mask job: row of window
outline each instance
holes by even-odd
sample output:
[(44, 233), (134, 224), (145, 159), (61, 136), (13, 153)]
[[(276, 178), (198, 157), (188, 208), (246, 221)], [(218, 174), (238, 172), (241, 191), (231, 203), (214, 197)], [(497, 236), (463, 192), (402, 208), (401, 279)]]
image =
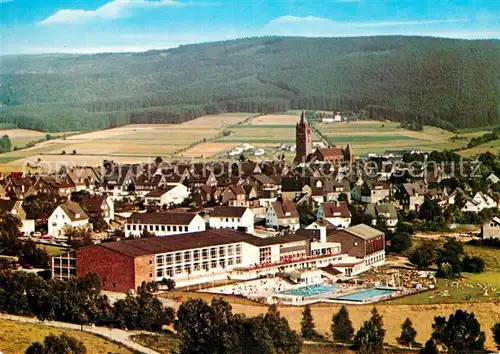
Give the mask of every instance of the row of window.
[(70, 259), (72, 260), (66, 259), (64, 259), (54, 258), (54, 266), (61, 266), (65, 267), (69, 266), (72, 267), (76, 267), (76, 259)]
[(170, 277), (181, 274), (190, 274), (193, 272), (198, 272), (203, 271), (207, 272), (212, 269), (219, 268), (225, 269), (227, 267), (231, 267), (242, 263), (242, 259), (239, 255), (238, 257), (225, 259), (197, 262), (192, 264), (178, 265), (174, 267), (157, 268), (156, 273), (156, 278)]
[(383, 260), (384, 259), (384, 255), (382, 254), (377, 256), (376, 256), (369, 259), (365, 261), (365, 265), (370, 265), (378, 262)]
[(153, 225), (131, 224), (127, 224), (125, 228), (129, 231), (137, 231), (137, 230), (141, 231), (145, 229), (149, 231), (178, 232), (188, 232), (188, 226), (176, 225)]
[(241, 255), (242, 249), (240, 244), (235, 245), (221, 246), (216, 247), (206, 248), (199, 250), (190, 250), (182, 252), (170, 253), (163, 255), (156, 255), (156, 265), (160, 266), (164, 264), (170, 265), (174, 263), (185, 263), (193, 261), (198, 261), (202, 258), (204, 260), (227, 257), (225, 256)]
[(239, 222), (242, 220), (239, 218), (229, 218), (225, 217), (227, 218), (219, 218), (221, 222)]

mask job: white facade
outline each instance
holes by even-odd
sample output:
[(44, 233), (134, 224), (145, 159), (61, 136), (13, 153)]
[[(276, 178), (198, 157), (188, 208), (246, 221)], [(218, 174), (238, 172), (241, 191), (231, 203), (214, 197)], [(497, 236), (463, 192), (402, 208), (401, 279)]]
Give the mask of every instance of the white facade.
[(298, 217), (293, 217), (286, 215), (282, 218), (279, 218), (274, 209), (272, 205), (267, 207), (266, 212), (266, 226), (269, 227), (280, 228), (284, 228), (288, 227), (289, 229), (294, 231), (298, 230), (300, 226), (300, 222)]
[[(88, 218), (80, 219), (72, 221), (70, 218), (60, 206), (58, 206), (51, 215), (48, 220), (48, 234), (52, 236), (64, 236), (63, 228), (68, 227), (73, 227), (86, 226), (89, 222)], [(80, 217), (79, 215), (75, 215), (76, 219)]]
[(334, 213), (334, 215), (333, 216), (325, 217), (325, 214), (323, 209), (321, 205), (318, 209), (317, 214), (317, 218), (326, 220), (336, 227), (345, 228), (349, 227), (351, 223), (351, 217), (344, 216), (343, 217), (341, 212)]
[(485, 209), (490, 208), (495, 208), (497, 207), (497, 203), (489, 196), (488, 195), (478, 191), (472, 199), (467, 200), (463, 208), (462, 207), (462, 211), (479, 212)]
[(172, 188), (164, 192), (161, 196), (157, 197), (148, 197), (146, 194), (145, 201), (146, 204), (156, 203), (160, 205), (177, 205), (182, 203), (185, 199), (189, 197), (189, 191), (186, 185), (178, 184), (174, 186), (169, 186)]
[(209, 224), (210, 228), (214, 229), (229, 228), (237, 230), (240, 228), (245, 228), (247, 233), (252, 233), (254, 230), (254, 214), (251, 209), (247, 208), (244, 212), (241, 217), (229, 216), (209, 216)]
[(143, 231), (145, 229), (150, 232), (159, 237), (193, 232), (206, 231), (206, 224), (204, 219), (200, 215), (195, 215), (193, 219), (187, 224), (174, 224), (154, 223), (150, 224), (134, 223), (125, 222), (125, 237), (130, 237), (139, 236)]

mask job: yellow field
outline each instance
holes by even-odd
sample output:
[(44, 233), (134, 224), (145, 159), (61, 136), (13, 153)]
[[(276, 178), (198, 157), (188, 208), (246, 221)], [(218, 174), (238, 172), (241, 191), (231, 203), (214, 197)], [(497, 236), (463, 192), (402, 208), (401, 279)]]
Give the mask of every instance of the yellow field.
[(22, 354), (29, 347), (31, 343), (36, 341), (43, 342), (44, 338), (49, 334), (60, 335), (64, 333), (68, 335), (73, 336), (84, 343), (88, 354), (100, 354), (104, 353), (121, 354), (132, 354), (132, 351), (97, 336), (83, 332), (71, 330), (66, 330), (35, 324), (29, 324), (5, 320), (0, 320), (0, 352), (11, 354)]
[[(486, 346), (491, 349), (495, 349), (490, 328), (496, 323), (500, 321), (500, 308), (498, 304), (490, 303), (482, 303), (480, 304), (457, 304), (435, 305), (420, 305), (416, 306), (404, 305), (392, 305), (380, 304), (376, 306), (383, 319), (386, 332), (385, 342), (396, 346), (396, 337), (400, 335), (400, 327), (407, 317), (411, 319), (417, 332), (417, 341), (423, 343), (430, 338), (434, 316), (447, 316), (459, 309), (474, 312), (486, 336)], [(332, 315), (339, 311), (340, 306), (334, 305), (312, 305), (312, 312), (317, 332), (330, 335), (330, 328)], [(356, 306), (348, 306), (349, 315), (356, 331), (369, 316), (373, 305), (360, 305)], [(293, 329), (300, 331), (300, 326), (302, 307), (280, 307), (279, 310), (288, 320)], [(253, 306), (237, 304), (232, 304), (233, 312), (254, 316), (266, 312), (267, 308), (260, 306)]]
[(294, 125), (299, 122), (300, 118), (300, 114), (271, 114), (260, 116), (253, 118), (251, 124), (256, 125)]
[(202, 143), (194, 146), (183, 152), (179, 154), (182, 157), (190, 157), (195, 158), (193, 157), (205, 158), (214, 156), (221, 153), (229, 150), (239, 145), (238, 143), (226, 143), (210, 142)]
[(430, 126), (425, 126), (423, 131), (413, 131), (400, 128), (400, 124), (395, 122), (367, 121), (357, 121), (353, 122), (331, 123), (330, 124), (322, 123), (317, 124), (316, 127), (325, 135), (329, 138), (332, 143), (341, 146), (350, 143), (354, 150), (354, 154), (364, 154), (372, 152), (376, 153), (385, 152), (385, 150), (421, 150), (426, 151), (452, 149), (458, 149), (464, 147), (472, 137), (479, 136), (485, 132), (476, 132), (457, 134), (438, 128)]
[[(122, 127), (87, 133), (41, 142), (34, 147), (0, 155), (0, 171), (21, 170), (27, 162), (33, 165), (40, 159), (45, 168), (51, 168), (57, 163), (80, 165), (99, 165), (105, 158), (124, 163), (138, 163), (160, 156), (167, 158), (212, 158), (243, 143), (247, 143), (257, 148), (265, 148), (265, 158), (270, 158), (281, 151), (275, 150), (280, 144), (295, 144), (295, 123), (299, 120), (300, 112), (294, 110), (293, 114), (269, 114), (255, 117), (249, 113), (230, 113), (218, 115), (208, 115), (180, 124), (159, 124), (129, 125)], [(420, 132), (401, 129), (399, 123), (376, 121), (357, 121), (338, 123), (317, 123), (316, 128), (329, 139), (332, 144), (343, 146), (350, 143), (355, 155), (384, 152), (389, 149), (396, 150), (422, 150), (426, 151), (464, 148), (472, 137), (481, 135), (485, 132), (480, 131), (457, 134), (433, 127), (427, 126)], [(12, 139), (40, 139), (45, 133), (19, 129), (0, 131), (9, 134)], [(483, 146), (461, 152), (466, 156), (488, 150), (500, 151), (500, 143), (492, 142)], [(223, 130), (232, 134), (217, 138)], [(285, 152), (286, 159), (293, 157), (294, 153)], [(321, 138), (313, 134), (313, 139), (317, 142)]]
[[(46, 136), (47, 133), (42, 132), (33, 130), (23, 129), (8, 129), (4, 130), (0, 130), (0, 136), (8, 135), (11, 141), (13, 147), (15, 146), (20, 147), (24, 146), (30, 142), (38, 140)], [(49, 133), (53, 136), (57, 136), (65, 134), (71, 134), (71, 132), (66, 132), (64, 133)]]
[(478, 146), (470, 149), (465, 149), (459, 152), (460, 155), (468, 157), (487, 152), (490, 152), (494, 154), (500, 153), (500, 139), (495, 140)]

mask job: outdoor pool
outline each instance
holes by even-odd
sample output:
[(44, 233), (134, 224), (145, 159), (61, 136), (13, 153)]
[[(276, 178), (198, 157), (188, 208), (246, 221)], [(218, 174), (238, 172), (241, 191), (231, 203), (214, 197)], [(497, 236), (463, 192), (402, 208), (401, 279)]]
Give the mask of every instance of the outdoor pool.
[(351, 293), (349, 294), (339, 296), (334, 298), (336, 300), (340, 300), (357, 301), (362, 302), (368, 300), (372, 301), (385, 296), (392, 294), (395, 290), (387, 289), (381, 289), (375, 288), (373, 289), (369, 289)]
[(331, 293), (337, 290), (337, 287), (333, 285), (319, 284), (314, 284), (316, 285), (312, 285), (285, 291), (280, 294), (308, 297), (319, 295), (322, 294)]

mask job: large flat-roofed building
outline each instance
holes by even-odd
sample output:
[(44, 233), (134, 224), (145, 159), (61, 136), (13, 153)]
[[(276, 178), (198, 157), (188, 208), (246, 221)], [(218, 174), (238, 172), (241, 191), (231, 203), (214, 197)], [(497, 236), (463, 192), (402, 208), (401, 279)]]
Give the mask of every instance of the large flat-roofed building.
[(69, 258), (63, 255), (52, 258), (52, 277), (62, 278), (70, 271), (61, 269), (63, 265), (68, 269), (67, 263), (71, 263), (72, 275), (76, 267), (76, 276), (83, 276), (94, 271), (101, 279), (105, 290), (125, 292), (136, 289), (143, 281), (159, 281), (165, 278), (172, 278), (180, 286), (192, 285), (227, 279), (251, 279), (297, 269), (305, 269), (325, 267), (336, 262), (342, 264), (353, 260), (341, 251), (340, 243), (326, 243), (320, 251), (321, 245), (314, 244), (314, 255), (311, 251), (311, 242), (309, 237), (301, 235), (287, 235), (269, 238), (260, 238), (237, 230), (221, 229), (175, 235), (167, 237), (153, 237), (98, 244), (74, 250), (69, 260), (63, 262), (58, 259)]
[[(382, 265), (385, 260), (385, 237), (384, 233), (374, 228), (364, 224), (359, 224), (342, 230), (338, 230), (327, 235), (327, 240), (331, 242), (336, 242), (341, 244), (342, 252), (347, 253), (350, 257), (354, 257), (358, 260), (357, 263), (364, 263), (365, 270), (369, 267)], [(346, 274), (351, 276), (351, 270), (347, 269)], [(351, 261), (349, 264), (353, 264)]]
[(139, 237), (144, 230), (146, 230), (156, 236), (167, 236), (191, 232), (204, 231), (206, 228), (206, 224), (203, 218), (197, 214), (185, 212), (169, 212), (141, 213), (135, 212), (126, 220), (125, 227), (125, 237)]

